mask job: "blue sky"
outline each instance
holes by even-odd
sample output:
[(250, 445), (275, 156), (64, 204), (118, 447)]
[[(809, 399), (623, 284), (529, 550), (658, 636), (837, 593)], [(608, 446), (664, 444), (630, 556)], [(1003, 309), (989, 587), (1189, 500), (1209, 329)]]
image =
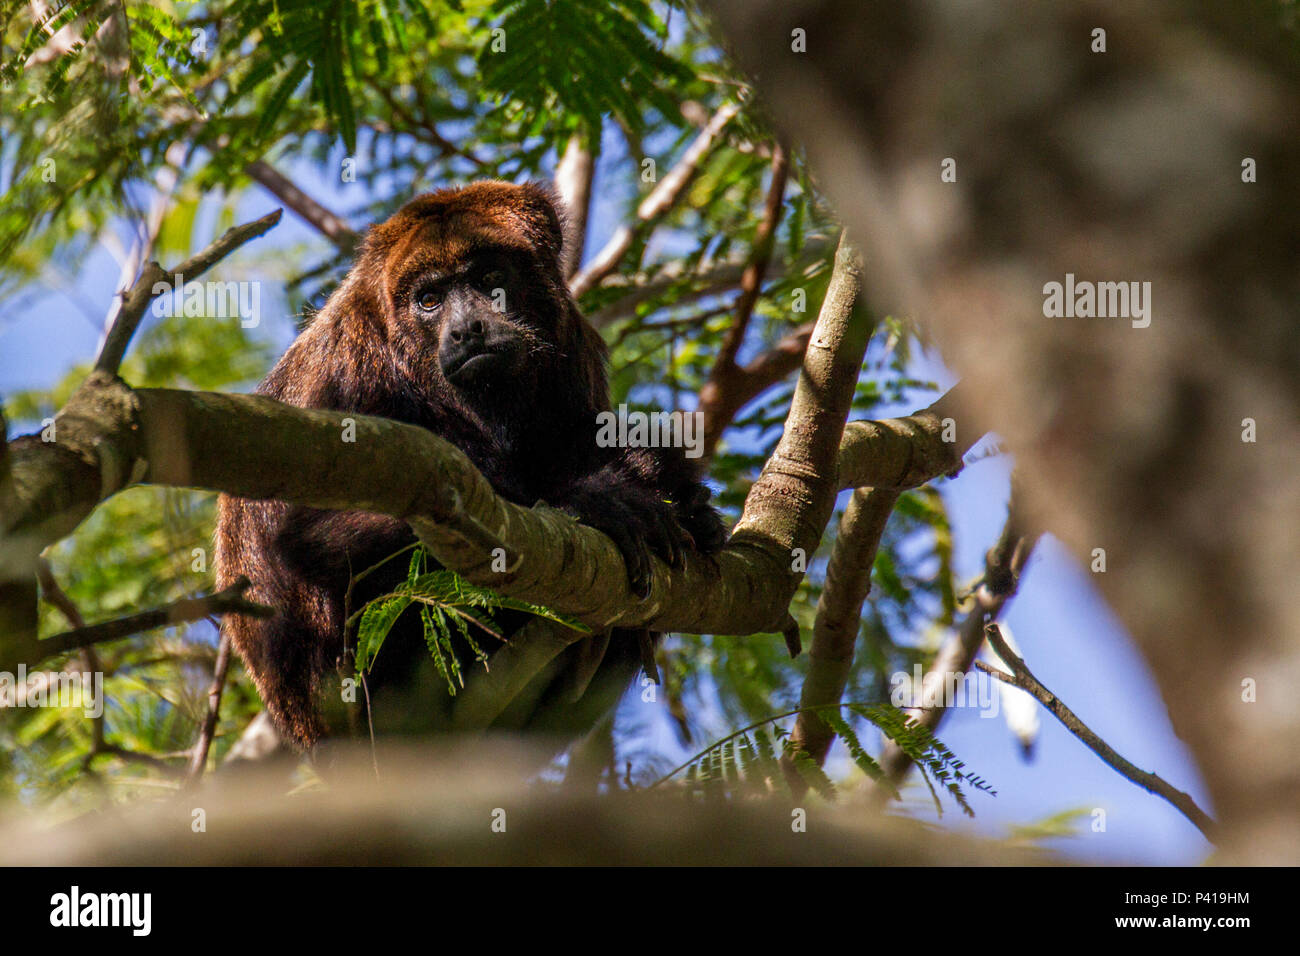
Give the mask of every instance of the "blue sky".
[[(1002, 719), (982, 719), (976, 709), (956, 709), (940, 730), (940, 737), (978, 773), (995, 785), (999, 796), (973, 795), (977, 818), (970, 822), (946, 808), (943, 824), (994, 834), (1074, 809), (1085, 812), (1073, 838), (1048, 844), (1087, 860), (1183, 865), (1203, 859), (1209, 847), (1194, 827), (1166, 803), (1116, 774), (1046, 713), (1040, 712), (1041, 728), (1034, 762), (1026, 763)], [(1038, 547), (1006, 619), (1035, 674), (1123, 756), (1187, 791), (1209, 812), (1208, 798), (1186, 748), (1175, 735), (1147, 667), (1125, 631), (1098, 594), (1089, 574), (1049, 536)], [(93, 360), (99, 338), (99, 324), (118, 278), (118, 264), (105, 249), (97, 249), (69, 288), (45, 290), (28, 289), (11, 299), (0, 312), (0, 394), (52, 384), (74, 363)], [(953, 520), (958, 575), (965, 580), (982, 570), (985, 551), (1001, 531), (1009, 487), (1010, 462), (1004, 455), (969, 465), (956, 480), (941, 483)], [(586, 253), (592, 256), (616, 227), (618, 184), (632, 181), (616, 147), (601, 157)], [(290, 213), (279, 227), (241, 254), (227, 267), (245, 277), (277, 278), (259, 269), (276, 250), (322, 240)], [(328, 182), (310, 167), (292, 168), (296, 180), (326, 205), (343, 214), (362, 204), (356, 186)], [(280, 346), (288, 343), (294, 328), (290, 307), (276, 281), (268, 281), (262, 301), (265, 332)], [(239, 202), (240, 221), (261, 215), (278, 205), (271, 195), (252, 189)], [(955, 380), (935, 354), (918, 357), (914, 373), (946, 387)], [(218, 200), (211, 200), (195, 231), (197, 246), (213, 237)], [(921, 818), (934, 819), (928, 797), (912, 792), (910, 805)], [(1105, 810), (1105, 832), (1092, 831), (1093, 809)], [(838, 750), (831, 769), (847, 769)], [(662, 734), (668, 752), (674, 747), (669, 734)]]

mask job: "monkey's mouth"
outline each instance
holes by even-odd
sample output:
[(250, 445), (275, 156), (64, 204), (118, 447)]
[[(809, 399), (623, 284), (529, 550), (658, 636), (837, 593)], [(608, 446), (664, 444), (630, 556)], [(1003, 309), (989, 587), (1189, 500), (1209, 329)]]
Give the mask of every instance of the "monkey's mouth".
[(508, 356), (500, 351), (485, 351), (454, 357), (443, 366), (443, 371), (449, 381), (458, 386), (463, 386), (476, 384), (504, 369), (508, 362)]

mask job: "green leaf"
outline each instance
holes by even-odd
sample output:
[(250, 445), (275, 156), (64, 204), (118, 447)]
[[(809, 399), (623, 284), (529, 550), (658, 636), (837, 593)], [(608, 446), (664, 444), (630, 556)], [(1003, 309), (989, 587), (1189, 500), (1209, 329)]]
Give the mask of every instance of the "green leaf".
[(385, 639), (400, 616), (412, 602), (411, 598), (401, 595), (393, 595), (367, 603), (358, 626), (356, 660), (357, 671), (363, 673), (369, 670)]

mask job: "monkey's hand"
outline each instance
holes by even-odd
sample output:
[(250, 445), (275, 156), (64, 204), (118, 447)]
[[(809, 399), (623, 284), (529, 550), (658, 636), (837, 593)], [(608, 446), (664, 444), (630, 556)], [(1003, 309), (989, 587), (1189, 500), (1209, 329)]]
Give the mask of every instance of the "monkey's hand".
[(604, 470), (587, 477), (571, 487), (558, 506), (573, 514), (582, 522), (607, 535), (618, 548), (626, 566), (630, 589), (640, 598), (648, 597), (651, 581), (651, 552), (673, 567), (680, 567), (682, 551), (688, 544), (688, 537), (677, 521), (672, 504), (656, 496), (653, 490), (639, 485), (608, 482)]
[(686, 461), (678, 450), (628, 449), (600, 470), (572, 484), (557, 504), (612, 539), (624, 559), (632, 592), (643, 598), (649, 594), (651, 579), (650, 554), (654, 554), (674, 568), (681, 567), (683, 552), (689, 547), (704, 554), (714, 554), (725, 542), (726, 532), (716, 510), (708, 504), (709, 488), (696, 479), (693, 464)]
[(708, 503), (712, 493), (708, 487), (696, 479), (683, 482), (673, 489), (672, 498), (674, 509), (678, 522), (690, 539), (698, 552), (705, 555), (716, 554), (725, 544), (729, 534), (717, 510)]

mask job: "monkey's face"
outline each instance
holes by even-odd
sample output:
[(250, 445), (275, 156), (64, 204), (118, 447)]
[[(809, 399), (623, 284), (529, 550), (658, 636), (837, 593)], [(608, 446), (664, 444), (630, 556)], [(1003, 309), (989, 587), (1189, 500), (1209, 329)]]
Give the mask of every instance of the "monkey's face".
[(539, 418), (589, 426), (592, 414), (608, 406), (604, 343), (573, 303), (560, 267), (562, 232), (559, 216), (547, 191), (537, 185), (487, 181), (419, 196), (367, 234), (360, 259), (349, 278), (353, 320), (366, 328), (355, 340), (372, 350), (376, 366), (391, 361), (418, 401), (500, 428), (528, 430)]
[(456, 388), (470, 393), (527, 376), (527, 358), (532, 353), (546, 348), (542, 329), (529, 326), (511, 306), (519, 307), (523, 291), (518, 267), (505, 253), (490, 250), (474, 256), (450, 270), (431, 270), (414, 281), (407, 303), (411, 321), (431, 340), (436, 336), (436, 355), (441, 374)]
[(561, 235), (558, 217), (546, 194), (536, 187), (490, 182), (420, 196), (374, 230), (367, 240), (371, 254), (383, 260), (379, 269), (398, 348), (407, 350), (408, 367), (419, 368), (421, 382), (431, 375), (441, 378), (472, 408), (530, 401), (531, 391), (545, 386), (561, 373), (563, 356), (577, 354), (582, 321), (571, 304), (559, 270)]

